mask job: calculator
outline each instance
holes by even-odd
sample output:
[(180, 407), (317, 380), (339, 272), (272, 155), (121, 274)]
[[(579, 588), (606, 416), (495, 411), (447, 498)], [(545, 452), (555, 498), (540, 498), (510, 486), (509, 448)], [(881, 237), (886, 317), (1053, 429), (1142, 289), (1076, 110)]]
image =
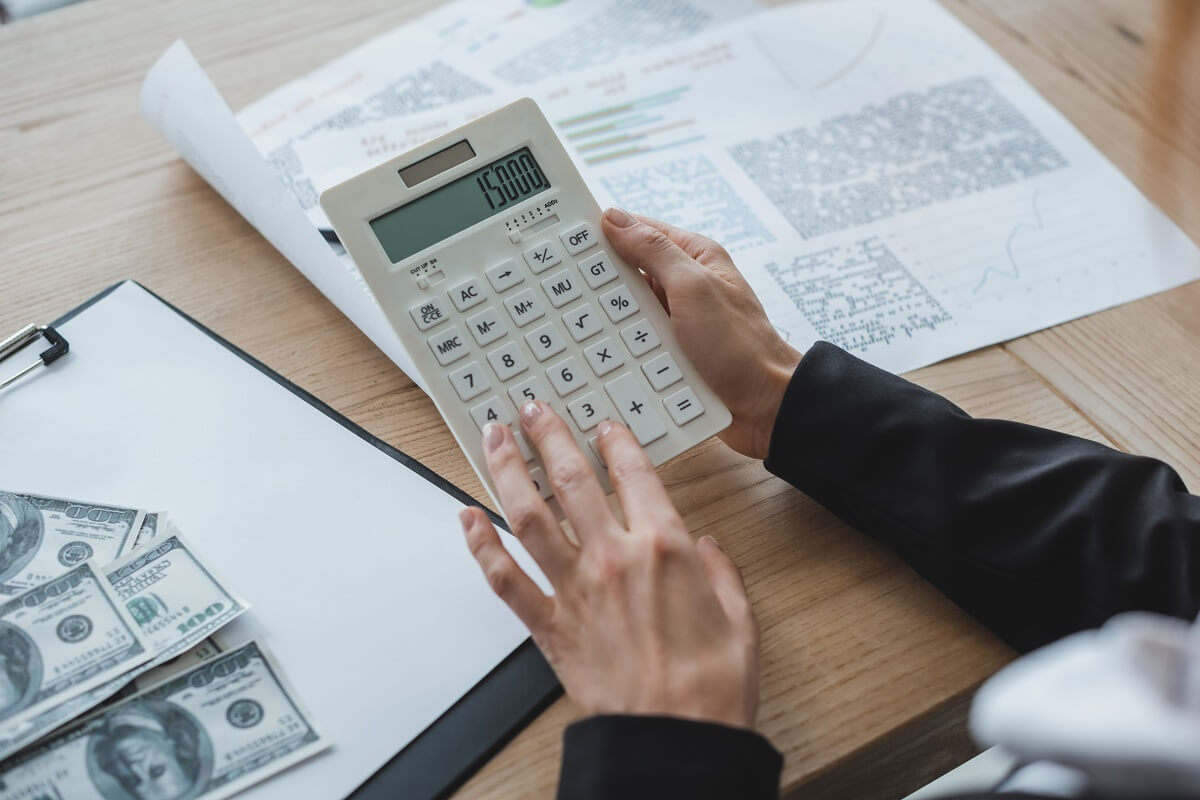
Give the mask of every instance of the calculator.
[(499, 508), (482, 449), (481, 429), (489, 422), (511, 424), (537, 490), (561, 516), (541, 462), (515, 424), (520, 406), (532, 399), (544, 401), (563, 417), (605, 488), (612, 491), (596, 442), (598, 423), (608, 418), (626, 423), (656, 466), (728, 427), (732, 416), (684, 355), (673, 334), (669, 318), (640, 272), (618, 259), (600, 231), (601, 211), (554, 131), (534, 101), (525, 97), (324, 191), (320, 204), (429, 388), (434, 403)]

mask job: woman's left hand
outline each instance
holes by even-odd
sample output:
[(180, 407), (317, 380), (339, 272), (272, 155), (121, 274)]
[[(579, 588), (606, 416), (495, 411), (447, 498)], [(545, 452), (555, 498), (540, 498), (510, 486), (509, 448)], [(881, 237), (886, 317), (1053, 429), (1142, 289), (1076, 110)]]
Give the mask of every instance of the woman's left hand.
[(624, 523), (612, 513), (600, 484), (564, 422), (546, 403), (530, 402), (522, 408), (521, 423), (527, 437), (539, 451), (552, 489), (580, 543), (572, 544), (535, 488), (513, 435), (506, 426), (491, 424), (484, 429), (484, 450), (499, 498), (514, 532), (554, 586), (555, 596), (546, 596), (503, 547), (497, 532), (481, 508), (464, 509), (461, 519), (468, 544), (493, 589), (523, 621), (573, 701), (588, 713), (667, 715), (752, 728), (758, 704), (758, 631), (738, 569), (710, 536), (693, 542), (648, 458), (628, 429), (615, 422), (600, 422), (598, 446), (620, 502)]

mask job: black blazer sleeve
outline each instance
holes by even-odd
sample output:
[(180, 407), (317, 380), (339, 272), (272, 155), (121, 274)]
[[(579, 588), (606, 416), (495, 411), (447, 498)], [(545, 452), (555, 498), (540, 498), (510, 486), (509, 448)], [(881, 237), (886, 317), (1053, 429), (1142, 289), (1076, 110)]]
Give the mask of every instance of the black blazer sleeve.
[(775, 800), (778, 796), (782, 757), (763, 736), (748, 730), (670, 717), (599, 715), (570, 725), (565, 732), (558, 800), (664, 800), (675, 797), (691, 800)]
[(1079, 630), (1094, 627), (1123, 610), (1143, 610), (1192, 619), (1200, 609), (1200, 497), (1189, 494), (1177, 473), (1158, 460), (1129, 455), (1083, 439), (1014, 422), (973, 418), (940, 396), (869, 365), (827, 343), (818, 343), (804, 356), (789, 385), (772, 436), (766, 467), (856, 527), (892, 548), (949, 597), (1022, 652)]

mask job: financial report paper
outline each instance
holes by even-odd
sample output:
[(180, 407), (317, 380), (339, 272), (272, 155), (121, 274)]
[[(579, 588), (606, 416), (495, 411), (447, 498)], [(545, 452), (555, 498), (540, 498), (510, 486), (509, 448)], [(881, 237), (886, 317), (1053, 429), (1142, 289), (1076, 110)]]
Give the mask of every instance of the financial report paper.
[[(762, 300), (774, 325), (799, 349), (826, 339), (886, 369), (903, 372), (1200, 278), (1200, 254), (1190, 241), (1011, 67), (933, 0), (834, 0), (759, 11), (746, 2), (560, 3), (545, 26), (529, 25), (533, 11), (515, 0), (491, 4), (457, 2), (367, 45), (263, 98), (237, 115), (242, 131), (272, 170), (310, 227), (328, 226), (315, 199), (327, 187), (523, 95), (535, 98), (558, 131), (597, 199), (707, 234), (725, 245)], [(388, 327), (374, 303), (332, 298), (404, 369), (408, 366), (378, 329)], [(588, 36), (596, 40), (595, 57), (561, 52), (556, 70), (532, 69), (536, 54)], [(348, 255), (323, 256), (320, 272), (340, 269), (339, 290), (370, 296)], [(640, 13), (635, 36), (628, 20)]]

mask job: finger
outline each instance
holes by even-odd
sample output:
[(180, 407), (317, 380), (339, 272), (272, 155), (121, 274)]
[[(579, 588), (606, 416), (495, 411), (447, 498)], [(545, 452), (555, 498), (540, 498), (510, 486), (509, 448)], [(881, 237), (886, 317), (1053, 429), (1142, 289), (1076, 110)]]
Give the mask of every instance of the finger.
[(696, 232), (686, 230), (663, 221), (641, 215), (632, 215), (637, 219), (647, 225), (660, 231), (678, 245), (682, 251), (701, 265), (725, 277), (741, 276), (728, 252), (716, 241)]
[(478, 563), (494, 593), (502, 599), (534, 635), (538, 636), (550, 616), (553, 606), (553, 600), (545, 595), (517, 563), (501, 543), (498, 533), (481, 508), (468, 508), (460, 512), (460, 520), (469, 549)]
[(522, 543), (555, 587), (559, 587), (572, 568), (578, 552), (576, 547), (567, 539), (552, 512), (540, 496), (528, 472), (528, 467), (508, 426), (491, 423), (484, 428), (484, 448), (486, 461), (504, 514), (513, 532)]
[(701, 266), (663, 232), (640, 221), (621, 209), (611, 208), (604, 212), (602, 224), (605, 235), (616, 253), (629, 264), (652, 276), (665, 290), (669, 295), (677, 282), (702, 270)]
[(640, 522), (656, 525), (675, 521), (679, 517), (652, 463), (632, 433), (625, 426), (606, 420), (599, 423), (597, 443), (620, 503), (627, 525), (631, 527)]
[(530, 441), (540, 454), (551, 487), (582, 546), (586, 546), (588, 539), (615, 530), (616, 521), (607, 503), (604, 490), (590, 464), (584, 456), (566, 424), (551, 407), (540, 401), (529, 401), (521, 407), (521, 424)]
[(639, 271), (640, 274), (657, 297), (660, 303), (669, 315), (670, 311), (668, 298), (663, 287), (651, 276), (643, 272)]
[(717, 598), (729, 619), (752, 643), (757, 644), (758, 632), (751, 605), (740, 572), (732, 560), (724, 552), (712, 536), (703, 536), (697, 544), (697, 548)]

